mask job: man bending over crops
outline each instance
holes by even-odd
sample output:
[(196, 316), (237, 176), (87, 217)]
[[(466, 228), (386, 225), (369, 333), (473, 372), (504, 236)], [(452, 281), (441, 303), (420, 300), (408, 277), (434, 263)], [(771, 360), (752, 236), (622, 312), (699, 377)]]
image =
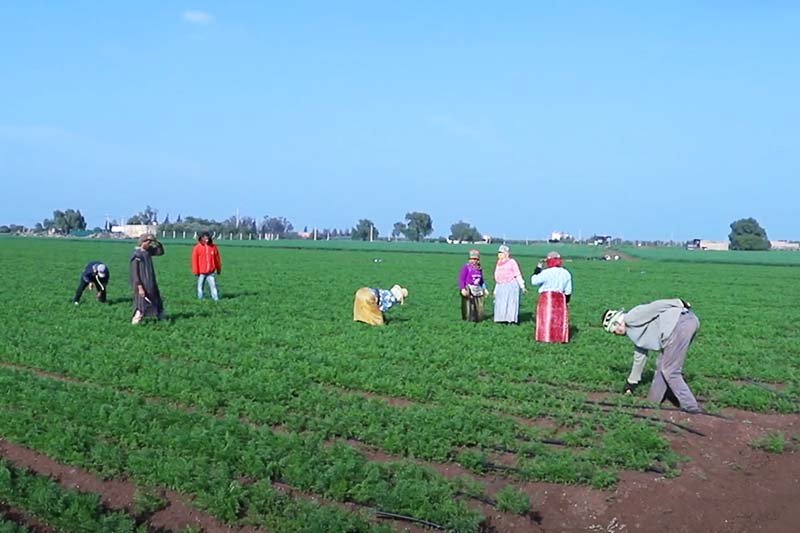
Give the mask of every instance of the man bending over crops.
[(375, 288), (363, 287), (356, 292), (354, 302), (354, 321), (358, 321), (373, 325), (383, 325), (386, 321), (384, 313), (398, 303), (403, 304), (409, 293), (407, 289), (395, 284), (388, 290)]
[(619, 335), (626, 335), (635, 345), (632, 368), (624, 389), (625, 394), (631, 394), (641, 380), (641, 374), (646, 363), (648, 351), (655, 350), (660, 352), (656, 364), (655, 375), (648, 394), (648, 400), (659, 403), (667, 399), (689, 413), (704, 413), (683, 377), (682, 371), (687, 352), (699, 326), (699, 320), (692, 310), (689, 303), (681, 299), (664, 299), (634, 307), (629, 311), (609, 309), (604, 312), (602, 322), (603, 327), (606, 331)]
[(163, 245), (151, 234), (145, 234), (139, 237), (139, 243), (130, 259), (130, 273), (131, 285), (134, 291), (133, 298), (135, 310), (131, 323), (138, 324), (145, 317), (151, 316), (163, 319), (164, 310), (152, 260), (152, 256), (159, 256), (164, 254)]
[(110, 273), (108, 268), (104, 263), (97, 261), (92, 261), (87, 264), (82, 273), (80, 279), (73, 301), (74, 305), (79, 305), (80, 300), (83, 293), (87, 287), (91, 290), (97, 290), (97, 300), (102, 303), (106, 303), (107, 289), (108, 283), (110, 279)]

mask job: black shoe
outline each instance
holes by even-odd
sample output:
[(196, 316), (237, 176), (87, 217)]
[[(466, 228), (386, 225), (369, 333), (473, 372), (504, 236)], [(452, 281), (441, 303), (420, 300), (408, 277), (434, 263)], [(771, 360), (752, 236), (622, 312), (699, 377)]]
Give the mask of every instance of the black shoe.
[(627, 395), (631, 395), (636, 391), (634, 390), (638, 387), (638, 383), (631, 383), (626, 380), (626, 383), (623, 392), (623, 394)]

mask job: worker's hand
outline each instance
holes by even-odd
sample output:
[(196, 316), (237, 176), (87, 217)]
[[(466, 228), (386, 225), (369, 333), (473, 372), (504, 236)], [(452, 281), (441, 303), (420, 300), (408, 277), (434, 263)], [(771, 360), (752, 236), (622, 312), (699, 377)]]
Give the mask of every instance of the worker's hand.
[(138, 285), (138, 295), (142, 297), (143, 297), (146, 295), (144, 287), (142, 285)]
[(541, 270), (544, 268), (543, 264), (541, 261), (537, 263), (536, 267)]
[(461, 295), (465, 297), (469, 296), (468, 295), (468, 292), (466, 288), (462, 288), (460, 291)]
[(219, 270), (217, 270), (216, 273), (217, 276), (221, 275), (221, 269)]

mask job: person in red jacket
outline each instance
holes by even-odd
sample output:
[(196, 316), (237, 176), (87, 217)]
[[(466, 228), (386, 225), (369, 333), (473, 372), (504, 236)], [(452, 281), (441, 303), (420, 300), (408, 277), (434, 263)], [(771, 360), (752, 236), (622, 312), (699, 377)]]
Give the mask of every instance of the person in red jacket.
[(193, 274), (197, 276), (197, 293), (198, 299), (203, 299), (205, 282), (208, 282), (211, 295), (214, 301), (220, 300), (216, 284), (216, 275), (221, 275), (221, 257), (218, 248), (213, 242), (211, 235), (207, 232), (203, 232), (198, 239), (198, 244), (193, 248), (191, 261)]

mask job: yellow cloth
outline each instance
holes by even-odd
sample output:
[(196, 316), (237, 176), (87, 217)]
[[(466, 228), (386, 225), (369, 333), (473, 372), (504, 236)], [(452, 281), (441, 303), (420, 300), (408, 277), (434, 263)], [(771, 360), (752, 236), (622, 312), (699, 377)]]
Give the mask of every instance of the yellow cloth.
[(354, 321), (358, 321), (373, 325), (384, 325), (384, 317), (378, 306), (378, 299), (373, 290), (369, 288), (365, 287), (360, 289), (355, 293), (354, 306)]

